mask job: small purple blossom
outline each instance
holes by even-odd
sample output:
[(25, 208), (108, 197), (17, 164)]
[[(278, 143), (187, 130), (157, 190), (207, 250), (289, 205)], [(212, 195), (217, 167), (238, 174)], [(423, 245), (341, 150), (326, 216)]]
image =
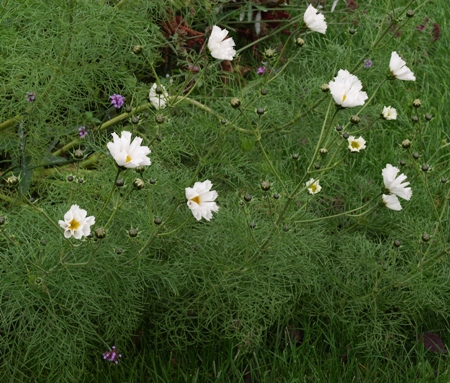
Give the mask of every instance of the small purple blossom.
[(78, 128), (79, 134), (81, 138), (85, 138), (85, 136), (89, 133), (86, 131), (86, 127), (83, 126)]
[(195, 65), (189, 64), (188, 68), (190, 69), (188, 70), (194, 73), (198, 73), (199, 71), (199, 67)]
[(364, 68), (369, 68), (371, 67), (373, 62), (371, 61), (373, 60), (368, 59), (364, 59)]
[(263, 67), (259, 67), (257, 70), (257, 74), (259, 75), (263, 75), (265, 73), (266, 69), (266, 68), (264, 65)]
[(26, 92), (26, 93), (25, 97), (27, 101), (31, 102), (35, 101), (36, 92)]
[(116, 108), (121, 108), (124, 103), (125, 99), (126, 98), (119, 94), (114, 94), (110, 96), (111, 104)]
[(108, 361), (113, 362), (117, 365), (118, 363), (118, 359), (122, 357), (122, 355), (118, 353), (115, 346), (112, 346), (112, 350), (111, 351), (107, 351), (103, 353), (103, 359)]

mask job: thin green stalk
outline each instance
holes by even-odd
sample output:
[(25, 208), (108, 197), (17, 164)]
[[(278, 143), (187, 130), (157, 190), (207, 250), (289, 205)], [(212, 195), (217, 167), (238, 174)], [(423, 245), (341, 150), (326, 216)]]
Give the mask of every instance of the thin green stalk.
[(122, 169), (119, 168), (116, 175), (113, 185), (109, 194), (102, 208), (97, 216), (96, 217), (98, 223), (100, 219), (100, 218), (109, 202), (116, 187), (116, 182), (122, 170)]
[(111, 221), (117, 212), (121, 208), (124, 203), (135, 189), (134, 188), (130, 188), (130, 189), (128, 192), (124, 197), (119, 205), (115, 208), (107, 222), (104, 227), (106, 230), (109, 225)]

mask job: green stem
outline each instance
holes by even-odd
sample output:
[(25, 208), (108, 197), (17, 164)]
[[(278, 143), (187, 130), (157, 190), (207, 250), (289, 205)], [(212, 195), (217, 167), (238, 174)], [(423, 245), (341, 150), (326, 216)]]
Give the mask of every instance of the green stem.
[(126, 194), (122, 200), (122, 202), (115, 208), (107, 222), (104, 227), (106, 230), (109, 225), (111, 221), (117, 212), (118, 211), (119, 211), (122, 206), (127, 199), (135, 189), (134, 188), (130, 188), (130, 189), (127, 194)]
[(116, 182), (122, 170), (122, 169), (119, 168), (116, 175), (113, 185), (109, 194), (102, 208), (96, 218), (97, 220), (98, 223), (100, 219), (100, 218), (109, 202), (116, 187)]

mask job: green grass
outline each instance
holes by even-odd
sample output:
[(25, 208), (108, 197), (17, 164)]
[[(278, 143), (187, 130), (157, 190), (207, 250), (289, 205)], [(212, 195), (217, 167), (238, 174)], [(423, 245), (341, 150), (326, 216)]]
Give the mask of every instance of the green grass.
[[(417, 338), (430, 331), (449, 344), (449, 269), (448, 184), (440, 180), (449, 177), (448, 82), (448, 10), (434, 1), (409, 3), (416, 15), (410, 19), (402, 13), (408, 1), (369, 0), (350, 13), (340, 1), (335, 12), (326, 12), (327, 34), (301, 34), (306, 43), (301, 49), (293, 42), (301, 33), (300, 22), (290, 24), (290, 34), (276, 33), (241, 52), (230, 73), (212, 59), (198, 34), (215, 24), (228, 28), (239, 49), (257, 40), (247, 13), (239, 24), (240, 9), (257, 11), (258, 5), (221, 2), (220, 12), (210, 2), (163, 2), (124, 0), (120, 2), (98, 1), (23, 2), (7, 1), (0, 13), (0, 76), (5, 79), (0, 88), (0, 214), (6, 221), (0, 227), (0, 380), (14, 382), (393, 382), (448, 382), (448, 353), (430, 350)], [(141, 174), (129, 169), (120, 173), (124, 187), (113, 186), (118, 171), (106, 147), (113, 131), (129, 130), (151, 148), (152, 165)], [(339, 69), (351, 69), (364, 58), (372, 59), (373, 67), (353, 69), (371, 100), (365, 106), (338, 111), (333, 121), (334, 103), (319, 87), (335, 77)], [(74, 203), (96, 217), (94, 229), (106, 227), (106, 239), (65, 240), (58, 222)], [(380, 205), (383, 182), (381, 171), (389, 163), (402, 169), (414, 193), (398, 213)], [(186, 205), (184, 189), (209, 178), (221, 208), (211, 221), (196, 222)], [(389, 57), (394, 50), (401, 54), (418, 81), (388, 81), (375, 90), (388, 73)], [(155, 81), (166, 87), (172, 97), (167, 109), (156, 110), (147, 104), (148, 90)], [(352, 135), (365, 137), (367, 148), (359, 153), (350, 153), (336, 126)], [(296, 1), (278, 9), (300, 19), (307, 3)], [(375, 50), (370, 48), (395, 15), (402, 34), (389, 30)], [(399, 119), (387, 122), (378, 117), (384, 106), (396, 107)], [(311, 197), (303, 184), (311, 178), (320, 178), (321, 192)], [(114, 344), (122, 355), (117, 365), (101, 358)], [(124, 94), (127, 104), (119, 111), (110, 105), (109, 94)], [(144, 190), (132, 190), (137, 176), (145, 181)], [(433, 23), (439, 23), (441, 36), (433, 42)], [(242, 105), (235, 110), (229, 105), (232, 97), (238, 97)], [(200, 73), (188, 74), (187, 64), (199, 65)], [(77, 127), (85, 125), (89, 134), (81, 140)], [(264, 64), (271, 71), (258, 77), (256, 69)], [(36, 91), (36, 102), (27, 102), (24, 94)], [(351, 116), (358, 114), (361, 120), (356, 126), (348, 123)], [(270, 181), (270, 191), (261, 190), (261, 181)], [(83, 159), (74, 158), (76, 149), (83, 150)], [(419, 98), (423, 106), (414, 109), (412, 102)], [(136, 44), (143, 47), (141, 54), (132, 53)], [(410, 149), (401, 147), (405, 139), (412, 141)], [(10, 183), (12, 175), (20, 178), (17, 186)], [(131, 228), (139, 230), (136, 238), (128, 235)], [(328, 155), (313, 154), (326, 147)], [(269, 48), (276, 52), (272, 58), (266, 56)], [(431, 235), (430, 241), (422, 240), (424, 232)], [(426, 23), (424, 32), (416, 27)]]

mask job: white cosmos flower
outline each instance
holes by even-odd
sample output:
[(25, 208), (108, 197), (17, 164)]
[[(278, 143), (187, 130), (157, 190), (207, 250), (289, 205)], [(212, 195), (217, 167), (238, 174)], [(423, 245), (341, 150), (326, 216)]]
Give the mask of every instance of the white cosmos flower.
[(354, 107), (363, 105), (365, 100), (368, 98), (366, 92), (361, 91), (362, 87), (361, 81), (355, 76), (351, 74), (346, 70), (339, 69), (337, 77), (336, 75), (334, 81), (330, 81), (329, 86), (330, 92), (333, 97), (336, 104), (341, 106), (345, 108), (350, 107)]
[(319, 183), (319, 180), (315, 180), (312, 178), (307, 182), (306, 183), (306, 187), (307, 187), (310, 194), (315, 194), (319, 192), (322, 188)]
[(361, 137), (360, 136), (357, 140), (355, 137), (356, 136), (349, 136), (348, 139), (348, 143), (349, 143), (348, 147), (351, 152), (358, 152), (361, 150), (366, 148), (366, 141)]
[(383, 202), (387, 208), (394, 210), (399, 211), (402, 209), (400, 202), (398, 198), (395, 194), (391, 194), (387, 195), (383, 194), (382, 197)]
[(72, 236), (76, 239), (80, 239), (84, 236), (88, 236), (90, 233), (90, 226), (95, 224), (95, 216), (86, 217), (87, 211), (83, 209), (80, 209), (78, 205), (73, 204), (70, 209), (64, 216), (64, 220), (59, 220), (58, 222), (60, 226), (64, 229), (64, 234), (65, 238), (69, 238)]
[(395, 52), (392, 52), (389, 66), (391, 72), (394, 77), (400, 80), (415, 81), (416, 79), (412, 71), (406, 66), (406, 62), (394, 51)]
[(217, 191), (211, 191), (212, 183), (208, 180), (202, 182), (196, 182), (192, 188), (189, 187), (185, 189), (185, 192), (187, 200), (187, 205), (191, 210), (192, 213), (197, 220), (201, 220), (202, 217), (209, 221), (212, 217), (212, 212), (218, 212), (219, 206), (214, 202), (218, 195)]
[(162, 109), (166, 107), (166, 103), (168, 96), (166, 89), (163, 85), (159, 86), (162, 91), (162, 93), (161, 94), (157, 94), (156, 90), (158, 86), (155, 82), (150, 89), (149, 94), (149, 99), (150, 101), (157, 110)]
[(227, 33), (228, 35), (228, 30), (219, 28), (218, 26), (213, 26), (211, 34), (208, 41), (208, 48), (214, 58), (221, 60), (232, 60), (236, 54), (236, 52), (233, 48), (235, 45), (233, 38), (226, 39)]
[(116, 133), (111, 133), (115, 142), (109, 142), (107, 146), (111, 154), (118, 166), (129, 168), (134, 168), (145, 165), (151, 165), (151, 160), (146, 156), (152, 151), (146, 146), (141, 146), (142, 138), (138, 137), (133, 138), (135, 139), (131, 143), (131, 132), (123, 131), (120, 138)]
[(304, 14), (304, 21), (307, 26), (310, 30), (325, 34), (327, 28), (327, 24), (326, 24), (324, 15), (319, 13), (317, 9), (315, 8), (310, 4), (306, 10)]
[(386, 107), (384, 107), (382, 113), (382, 117), (386, 120), (396, 120), (397, 116), (397, 112), (396, 109), (390, 106)]

